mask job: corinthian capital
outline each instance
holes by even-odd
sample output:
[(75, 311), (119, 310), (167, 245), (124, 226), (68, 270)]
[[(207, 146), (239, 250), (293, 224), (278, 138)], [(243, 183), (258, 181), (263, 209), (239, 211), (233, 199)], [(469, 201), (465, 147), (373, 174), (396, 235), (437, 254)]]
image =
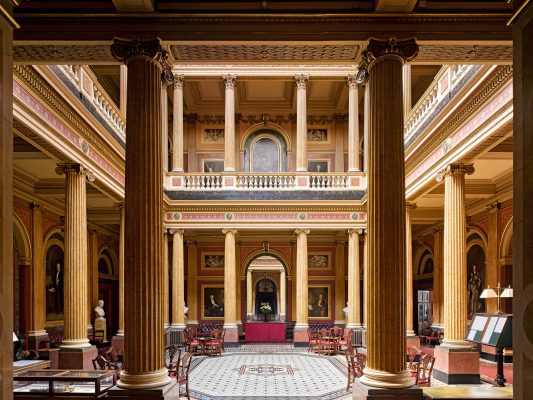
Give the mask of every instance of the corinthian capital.
[(357, 75), (349, 75), (346, 82), (347, 86), (351, 89), (353, 88), (357, 88), (359, 84), (357, 77)]
[(237, 80), (237, 76), (235, 75), (225, 75), (221, 77), (224, 81), (225, 87), (227, 89), (234, 89), (236, 85)]
[(401, 58), (403, 62), (411, 61), (417, 56), (419, 49), (415, 39), (413, 38), (401, 40), (397, 40), (396, 38), (391, 38), (387, 40), (369, 39), (367, 47), (367, 53), (368, 61), (371, 62), (385, 56), (393, 55)]
[(95, 179), (93, 172), (89, 170), (85, 167), (79, 164), (73, 163), (61, 163), (56, 166), (55, 172), (59, 175), (70, 173), (74, 173), (78, 174), (85, 175), (90, 182), (93, 182)]
[(443, 169), (438, 172), (436, 178), (437, 182), (442, 181), (446, 175), (458, 175), (462, 174), (462, 175), (466, 174), (470, 175), (474, 173), (475, 171), (473, 164), (454, 163), (449, 165)]
[(304, 88), (305, 90), (308, 81), (309, 79), (309, 75), (301, 74), (299, 75), (295, 75), (295, 81), (297, 88)]
[(174, 88), (182, 88), (184, 87), (185, 83), (184, 75), (174, 75)]

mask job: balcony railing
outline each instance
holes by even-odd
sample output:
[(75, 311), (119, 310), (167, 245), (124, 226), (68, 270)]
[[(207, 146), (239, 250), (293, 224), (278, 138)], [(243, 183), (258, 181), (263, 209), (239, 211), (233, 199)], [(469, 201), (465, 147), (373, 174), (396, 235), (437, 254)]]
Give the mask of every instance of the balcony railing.
[(366, 176), (363, 172), (349, 173), (298, 173), (294, 172), (280, 173), (184, 173), (170, 172), (166, 184), (166, 190), (207, 191), (213, 190), (262, 191), (294, 191), (298, 190), (323, 191), (333, 191), (366, 190)]
[[(97, 114), (121, 140), (124, 144), (126, 138), (125, 129), (125, 119), (122, 113), (102, 87), (88, 66), (74, 65), (59, 65), (50, 67), (55, 74), (61, 74), (72, 83), (77, 90), (80, 97), (83, 96), (94, 109)], [(94, 110), (88, 110), (91, 112)]]
[(441, 107), (449, 101), (462, 86), (464, 86), (477, 70), (481, 67), (477, 65), (444, 65), (435, 77), (432, 83), (407, 115), (404, 126), (404, 139), (406, 146), (409, 146), (425, 127), (435, 116), (440, 111)]

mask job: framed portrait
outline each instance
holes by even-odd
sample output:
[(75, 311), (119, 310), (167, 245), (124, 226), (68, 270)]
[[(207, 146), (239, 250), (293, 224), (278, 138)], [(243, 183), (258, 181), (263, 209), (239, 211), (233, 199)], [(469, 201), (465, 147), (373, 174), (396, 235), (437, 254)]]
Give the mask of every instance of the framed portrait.
[(222, 160), (203, 160), (203, 166), (204, 172), (209, 173), (214, 173), (223, 172), (224, 170), (224, 161)]
[(316, 320), (326, 320), (330, 319), (330, 303), (331, 285), (319, 284), (310, 284), (308, 288), (308, 318)]
[(202, 312), (201, 313), (202, 319), (207, 320), (224, 319), (224, 284), (203, 284), (202, 287), (201, 308)]
[(201, 269), (213, 270), (214, 269), (219, 269), (224, 270), (224, 252), (205, 252), (207, 253), (201, 252)]
[(329, 160), (308, 160), (308, 171), (312, 173), (325, 173), (329, 172)]
[(308, 252), (308, 269), (331, 269), (331, 257), (330, 253), (326, 252)]

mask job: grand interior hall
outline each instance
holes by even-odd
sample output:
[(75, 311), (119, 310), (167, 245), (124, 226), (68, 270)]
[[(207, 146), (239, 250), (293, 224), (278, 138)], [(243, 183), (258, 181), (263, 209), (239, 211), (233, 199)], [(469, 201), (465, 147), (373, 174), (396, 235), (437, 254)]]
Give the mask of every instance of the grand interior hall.
[(267, 399), (328, 400), (533, 399), (533, 60), (533, 6), (529, 0), (458, 1), (454, 0), (269, 1), (157, 0), (0, 0), (1, 56), (0, 139), (0, 399), (46, 399)]

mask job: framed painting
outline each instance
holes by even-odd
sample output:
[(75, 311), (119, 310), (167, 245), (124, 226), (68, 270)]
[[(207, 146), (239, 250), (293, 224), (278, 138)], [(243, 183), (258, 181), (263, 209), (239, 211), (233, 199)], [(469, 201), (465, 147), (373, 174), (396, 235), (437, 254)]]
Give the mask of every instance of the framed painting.
[(207, 320), (224, 319), (224, 284), (203, 284), (201, 294), (202, 292), (201, 301), (201, 313), (202, 319)]
[(312, 173), (325, 173), (329, 172), (329, 160), (308, 160), (308, 171)]
[(224, 161), (222, 160), (203, 160), (203, 166), (204, 172), (209, 173), (214, 173), (223, 172), (224, 170)]
[(331, 316), (330, 309), (330, 305), (331, 285), (327, 284), (310, 284), (308, 288), (308, 318), (315, 320), (329, 320)]
[(224, 252), (205, 252), (207, 253), (201, 252), (201, 269), (206, 270), (213, 270), (224, 269)]
[(317, 269), (322, 270), (331, 268), (331, 254), (328, 252), (308, 252), (308, 269)]

